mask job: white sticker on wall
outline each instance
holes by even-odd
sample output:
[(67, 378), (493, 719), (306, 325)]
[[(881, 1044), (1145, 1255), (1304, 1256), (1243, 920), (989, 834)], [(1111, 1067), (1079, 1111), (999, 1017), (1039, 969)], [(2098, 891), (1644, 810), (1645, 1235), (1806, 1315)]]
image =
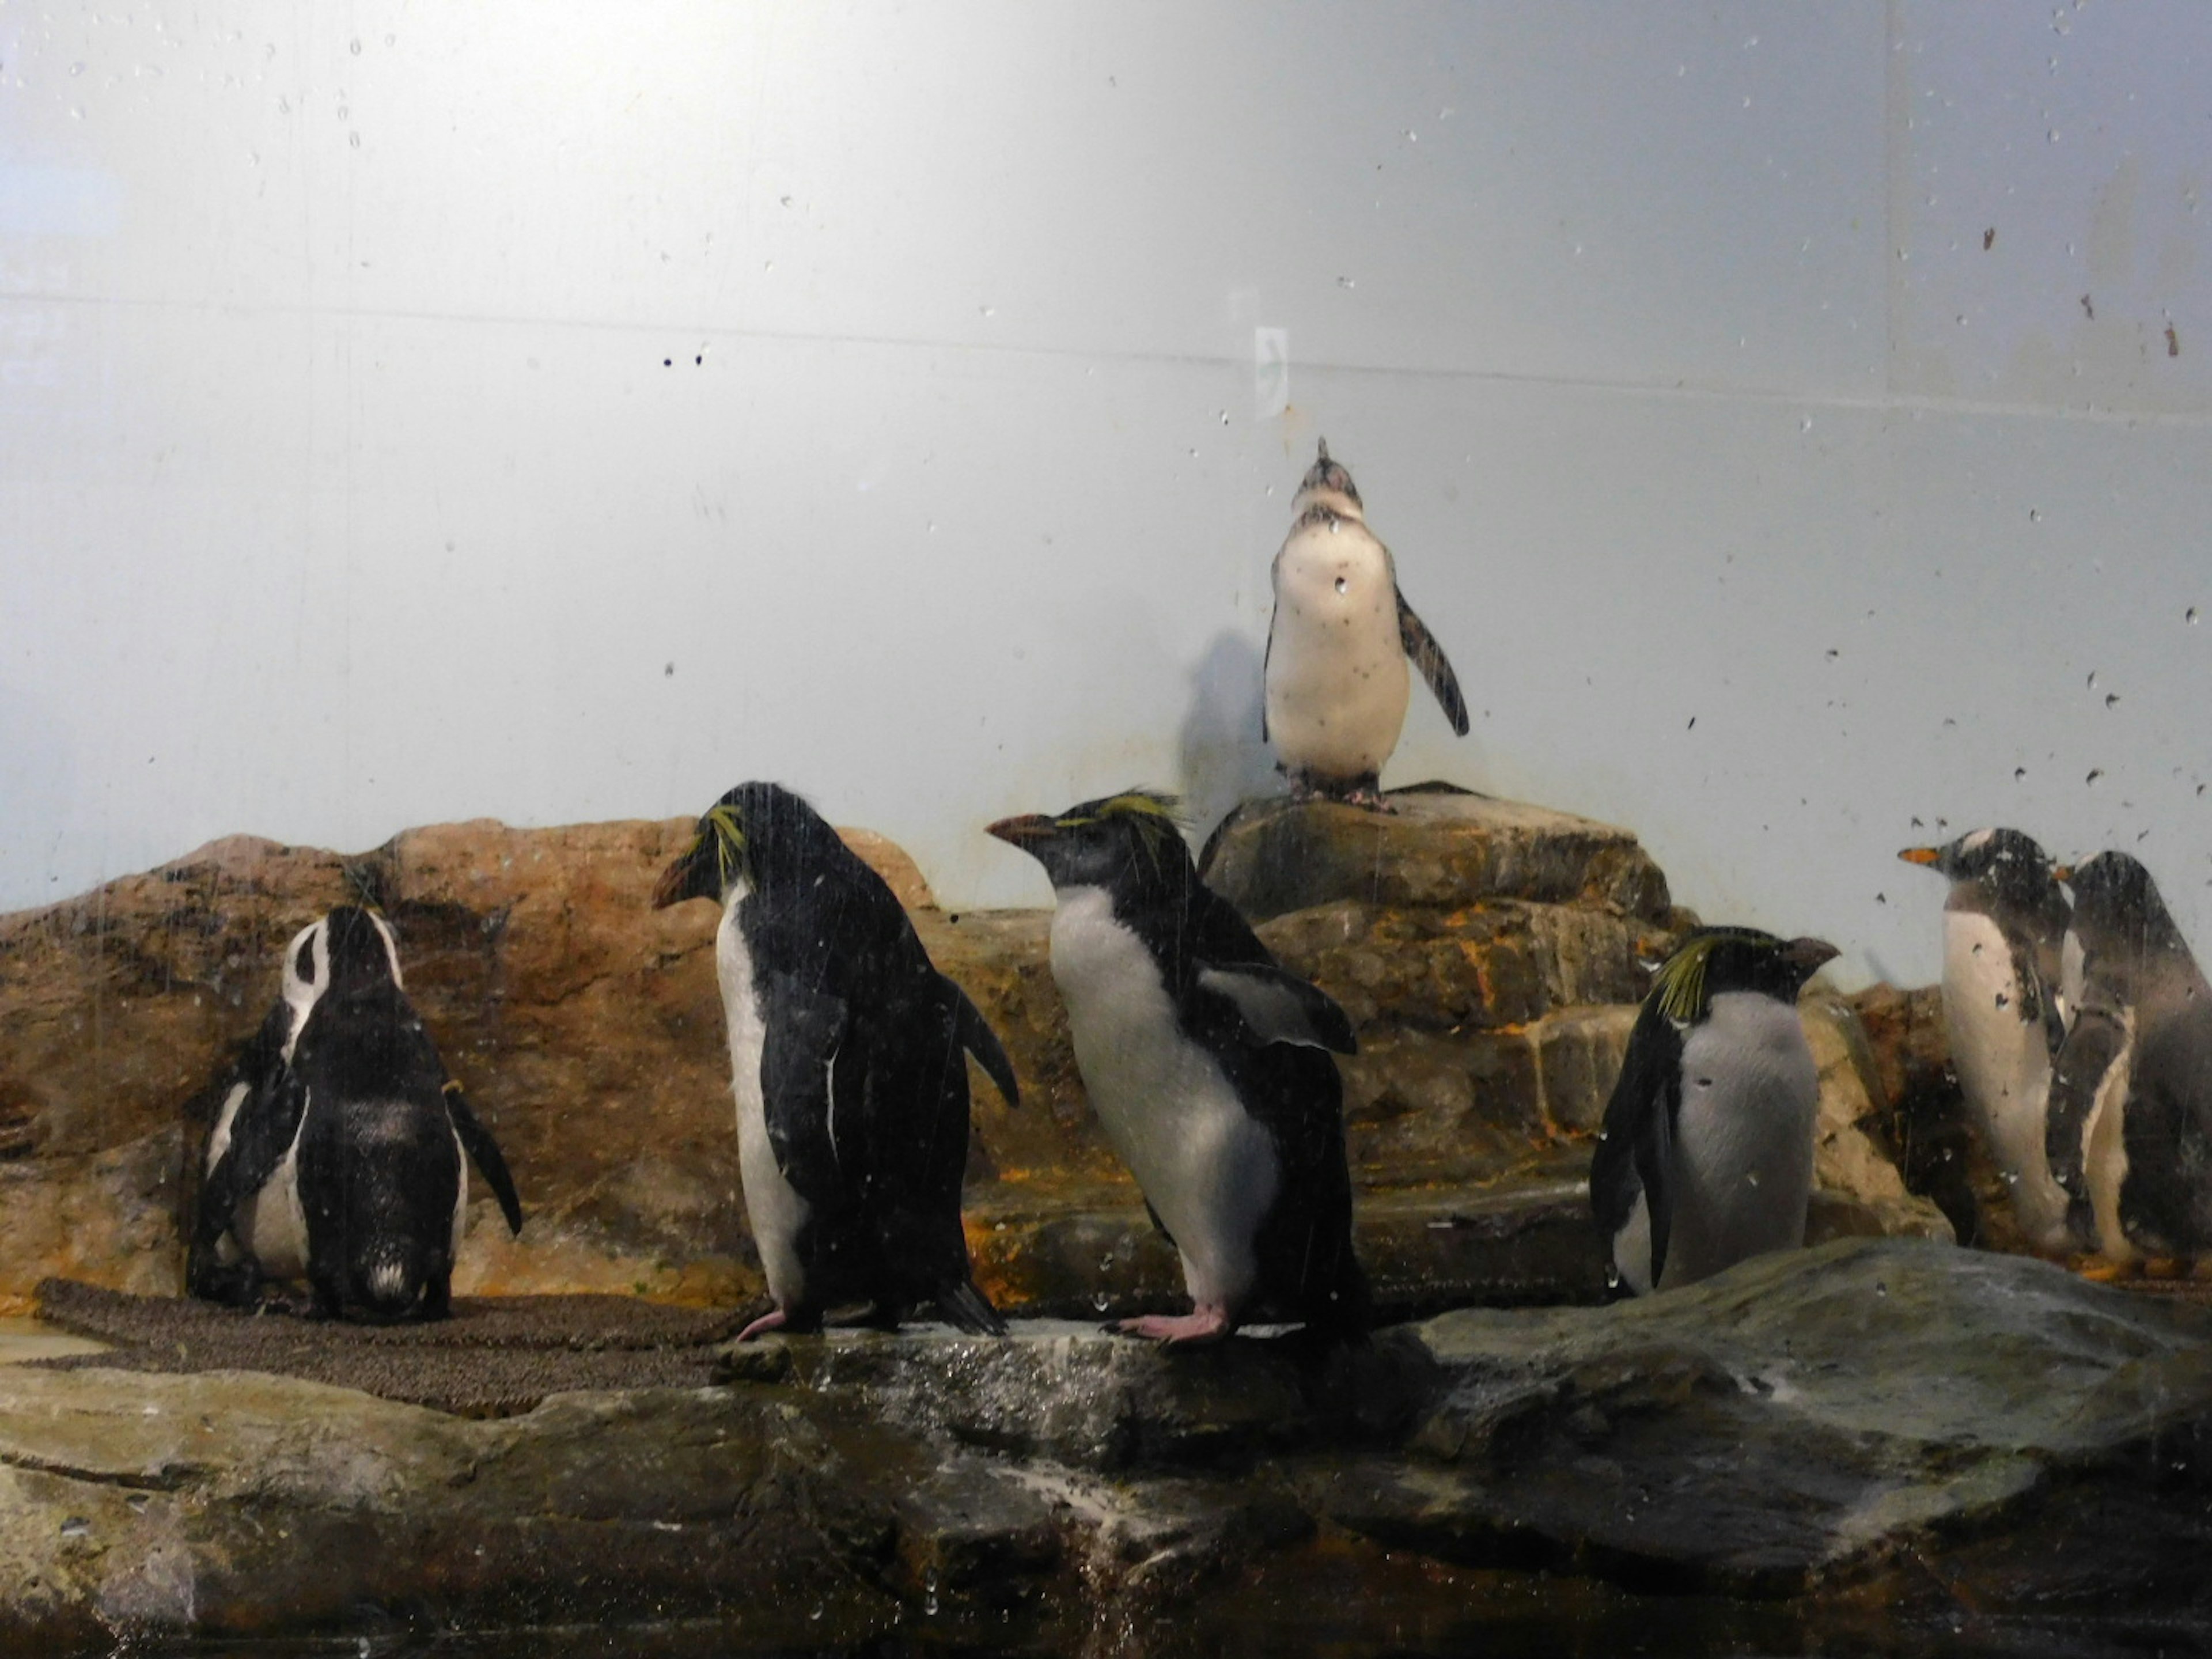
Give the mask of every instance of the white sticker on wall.
[(1279, 416), (1288, 409), (1290, 399), (1290, 368), (1286, 328), (1261, 326), (1254, 330), (1255, 394), (1255, 420), (1264, 421)]

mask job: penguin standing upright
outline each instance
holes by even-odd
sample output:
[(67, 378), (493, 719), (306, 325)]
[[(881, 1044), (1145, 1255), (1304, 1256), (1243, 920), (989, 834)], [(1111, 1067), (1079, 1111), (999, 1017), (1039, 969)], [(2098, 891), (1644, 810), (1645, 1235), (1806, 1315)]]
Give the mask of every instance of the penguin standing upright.
[(2212, 991), (2143, 865), (2127, 854), (2111, 850), (2059, 873), (2074, 890), (2073, 916), (2065, 951), (2075, 1006), (2073, 1024), (2054, 1063), (2047, 1131), (2050, 1166), (2060, 1182), (2090, 1210), (2099, 1253), (2117, 1269), (2212, 1255)]
[(319, 1310), (332, 1317), (356, 1311), (374, 1318), (442, 1317), (449, 1307), (451, 1273), (466, 1220), (465, 1153), (484, 1175), (514, 1231), (522, 1220), (511, 1176), (495, 1141), (477, 1120), (404, 992), (395, 939), (383, 919), (369, 909), (344, 905), (300, 932), (286, 949), (281, 998), (232, 1066), (210, 1139), (187, 1269), (188, 1288), (200, 1297), (244, 1306), (257, 1298), (264, 1279), (307, 1278)]
[(1903, 860), (1934, 869), (1952, 883), (1945, 907), (1942, 1002), (1952, 1060), (1969, 1108), (2006, 1183), (2014, 1213), (2032, 1246), (2048, 1254), (2065, 1254), (2076, 1242), (2067, 1194), (2052, 1177), (2045, 1152), (2045, 1111), (2053, 1056), (2064, 1036), (2066, 1014), (2060, 992), (2060, 956), (2069, 910), (2045, 849), (2020, 830), (1978, 829), (1941, 847), (1911, 847), (1898, 854)]
[(1194, 1312), (1122, 1321), (1123, 1331), (1176, 1344), (1220, 1340), (1255, 1313), (1299, 1320), (1326, 1333), (1358, 1333), (1368, 1319), (1368, 1291), (1351, 1239), (1352, 1202), (1335, 1053), (1354, 1053), (1355, 1037), (1342, 1008), (1317, 988), (1281, 968), (1234, 908), (1200, 881), (1164, 795), (1133, 791), (1073, 806), (1055, 817), (1033, 814), (991, 824), (989, 833), (1038, 859), (1057, 896), (1049, 951), (1085, 1088), (1110, 1142), (1134, 1176), (1155, 1220), (1179, 1250)]
[(1756, 1254), (1802, 1245), (1811, 1183), (1819, 1076), (1796, 1006), (1802, 986), (1837, 950), (1818, 939), (1781, 939), (1755, 929), (1714, 927), (1692, 933), (1662, 963), (1632, 1028), (1623, 1069), (1608, 1101), (1589, 1182), (1596, 1222), (1610, 1252), (1613, 1282), (1638, 1293), (1692, 1284)]
[(1380, 808), (1379, 771), (1396, 745), (1409, 702), (1408, 657), (1419, 667), (1458, 736), (1470, 729), (1465, 702), (1445, 653), (1398, 589), (1391, 552), (1366, 526), (1361, 499), (1347, 470), (1330, 458), (1324, 441), (1293, 501), (1294, 523), (1272, 567), (1274, 605), (1264, 665), (1263, 737), (1272, 739), (1296, 796), (1332, 796)]
[(936, 970), (891, 890), (803, 799), (770, 782), (749, 782), (730, 790), (700, 819), (693, 842), (660, 876), (654, 908), (707, 897), (722, 907), (715, 950), (737, 1107), (741, 1177), (748, 1217), (775, 1308), (748, 1325), (738, 1340), (773, 1329), (815, 1330), (832, 1307), (868, 1302), (878, 1322), (896, 1325), (916, 1303), (933, 1303), (945, 1319), (974, 1334), (1004, 1334), (1006, 1324), (974, 1283), (960, 1214), (971, 1107), (964, 1054), (974, 1054), (1012, 1105), (1018, 1087), (1001, 1044), (963, 991)]

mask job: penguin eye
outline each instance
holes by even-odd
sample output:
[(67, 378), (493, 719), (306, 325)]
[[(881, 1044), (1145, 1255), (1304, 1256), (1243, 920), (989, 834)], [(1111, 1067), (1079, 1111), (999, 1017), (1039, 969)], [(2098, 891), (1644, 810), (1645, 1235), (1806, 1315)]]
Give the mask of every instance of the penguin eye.
[(313, 939), (303, 940), (295, 955), (295, 969), (296, 975), (305, 983), (311, 985), (315, 981), (315, 973), (312, 950)]

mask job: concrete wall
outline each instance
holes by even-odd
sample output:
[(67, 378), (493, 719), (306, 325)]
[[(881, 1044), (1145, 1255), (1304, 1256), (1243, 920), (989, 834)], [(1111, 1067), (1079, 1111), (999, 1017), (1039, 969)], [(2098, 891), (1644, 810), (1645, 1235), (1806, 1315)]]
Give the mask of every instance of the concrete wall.
[(740, 777), (771, 775), (905, 843), (952, 902), (1043, 902), (1036, 869), (978, 826), (1141, 780), (1185, 785), (1205, 815), (1270, 775), (1255, 718), (1270, 560), (1317, 434), (1352, 467), (1411, 597), (1453, 654), (1476, 716), (1464, 742), (1419, 698), (1388, 782), (1438, 775), (1636, 826), (1699, 910), (1850, 945), (1851, 971), (1933, 977), (1938, 884), (1893, 861), (1899, 846), (1984, 821), (2015, 822), (2066, 853), (2135, 847), (2199, 939), (2212, 945), (2212, 18), (2197, 3), (1366, 5), (641, 4), (608, 13), (522, 3), (98, 8), (0, 3), (0, 907), (36, 904), (234, 830), (358, 848), (414, 823), (489, 814), (521, 823), (694, 811)]

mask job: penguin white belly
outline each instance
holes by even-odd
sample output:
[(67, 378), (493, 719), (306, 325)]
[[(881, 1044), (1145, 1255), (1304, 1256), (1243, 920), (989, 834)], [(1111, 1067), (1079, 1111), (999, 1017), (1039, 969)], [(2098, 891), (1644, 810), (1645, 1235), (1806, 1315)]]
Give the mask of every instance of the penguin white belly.
[(1073, 1043), (1089, 1098), (1110, 1141), (1176, 1242), (1193, 1302), (1237, 1310), (1250, 1297), (1258, 1277), (1254, 1241), (1279, 1185), (1279, 1163), (1269, 1134), (1249, 1114), (1212, 1054), (1182, 1034), (1157, 963), (1136, 934), (1114, 918), (1110, 896), (1101, 888), (1083, 888), (1061, 894), (1051, 931), (1051, 963), (1069, 1018)]
[(1311, 526), (1296, 532), (1278, 556), (1274, 570), (1274, 611), (1268, 652), (1265, 692), (1268, 732), (1284, 763), (1328, 776), (1353, 777), (1378, 773), (1397, 744), (1410, 697), (1408, 670), (1398, 621), (1395, 580), (1388, 555), (1370, 532), (1354, 520), (1338, 520), (1334, 526)]
[(304, 1103), (295, 1133), (274, 1172), (246, 1206), (245, 1235), (240, 1241), (258, 1262), (264, 1275), (295, 1279), (305, 1275), (307, 1268), (307, 1242), (306, 1219), (299, 1188), (298, 1154), (313, 1102), (311, 1097)]
[(1763, 994), (1731, 991), (1713, 996), (1709, 1017), (1689, 1031), (1682, 1052), (1682, 1097), (1674, 1134), (1671, 1229), (1661, 1285), (1666, 1288), (1692, 1283), (1753, 1255), (1802, 1245), (1812, 1174), (1818, 1092), (1818, 1073), (1795, 1007)]
[(2042, 1021), (2020, 1018), (2025, 995), (2014, 969), (2011, 948), (1992, 919), (1978, 912), (1947, 910), (1944, 915), (1945, 960), (1942, 999), (1953, 1060), (1962, 1089), (2010, 1193), (2014, 1213), (2031, 1241), (2045, 1249), (2063, 1250), (2069, 1245), (2066, 1195), (2050, 1172), (2045, 1143), (2051, 1071), (2046, 1035)]
[(787, 1179), (776, 1160), (766, 1126), (762, 1070), (765, 1030), (756, 994), (752, 962), (734, 911), (751, 889), (741, 882), (729, 894), (716, 937), (716, 963), (732, 1062), (743, 1189), (750, 1224), (772, 1296), (781, 1308), (793, 1305), (805, 1298), (805, 1272), (796, 1248), (797, 1236), (810, 1214), (810, 1206)]
[(2082, 1133), (2085, 1179), (2090, 1199), (2099, 1253), (2108, 1261), (2123, 1264), (2139, 1259), (2140, 1254), (2123, 1227), (2119, 1204), (2129, 1167), (2124, 1136), (2125, 1109), (2131, 1083), (2136, 1031), (2133, 1009), (2121, 1012), (2124, 1042), (2099, 1082)]
[(453, 1132), (457, 1175), (456, 1195), (451, 1226), (449, 1261), (458, 1261), (465, 1229), (469, 1183), (467, 1156), (457, 1130)]

